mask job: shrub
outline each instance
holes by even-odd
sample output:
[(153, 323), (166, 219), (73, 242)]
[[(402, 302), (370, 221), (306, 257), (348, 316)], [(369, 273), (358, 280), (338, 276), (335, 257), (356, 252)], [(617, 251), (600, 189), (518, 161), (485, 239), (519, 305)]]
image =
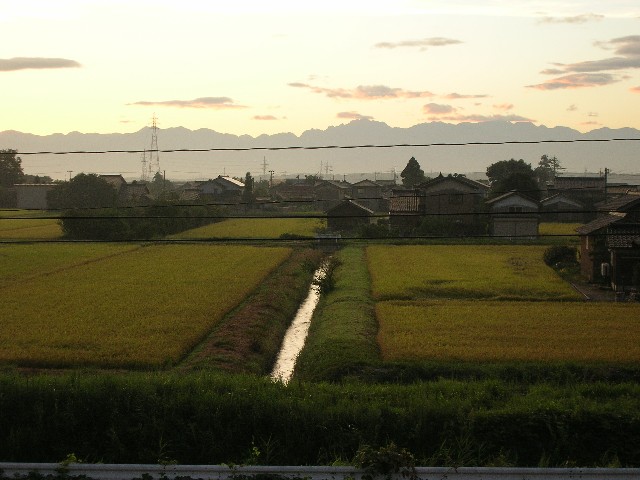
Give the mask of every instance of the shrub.
[(543, 259), (546, 265), (553, 267), (559, 264), (566, 264), (577, 263), (577, 247), (561, 245), (555, 245), (546, 249), (543, 255)]

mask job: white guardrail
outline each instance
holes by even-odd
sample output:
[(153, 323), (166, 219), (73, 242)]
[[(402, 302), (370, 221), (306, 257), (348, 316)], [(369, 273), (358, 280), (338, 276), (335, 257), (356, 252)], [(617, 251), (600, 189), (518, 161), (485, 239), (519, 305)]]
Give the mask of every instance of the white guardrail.
[[(51, 463), (0, 463), (0, 477), (11, 479), (24, 477), (31, 473), (37, 473), (41, 475), (56, 475), (62, 471), (69, 476), (83, 476), (97, 480), (128, 480), (145, 478), (173, 480), (177, 477), (189, 477), (194, 480), (231, 480), (259, 475), (268, 475), (294, 479), (325, 480), (361, 480), (364, 470), (351, 467), (305, 466), (238, 466), (232, 467), (224, 465), (158, 465), (136, 464), (90, 464), (74, 463), (67, 465)], [(545, 468), (441, 467), (416, 467), (415, 472), (420, 480), (558, 480), (574, 479), (603, 480), (640, 479), (640, 468)], [(391, 476), (392, 480), (408, 479), (399, 473)], [(386, 475), (378, 475), (379, 480), (387, 480)]]

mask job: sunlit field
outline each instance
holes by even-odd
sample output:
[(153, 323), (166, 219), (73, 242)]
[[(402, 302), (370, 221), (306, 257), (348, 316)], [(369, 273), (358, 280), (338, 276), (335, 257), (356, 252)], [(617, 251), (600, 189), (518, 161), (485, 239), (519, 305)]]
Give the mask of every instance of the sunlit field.
[(317, 230), (324, 227), (326, 223), (324, 219), (318, 218), (265, 218), (239, 218), (229, 219), (216, 223), (190, 230), (170, 237), (176, 239), (231, 238), (229, 239), (246, 238), (278, 238), (285, 234), (314, 237)]
[(139, 245), (127, 244), (85, 243), (19, 243), (15, 244), (0, 244), (0, 288), (36, 277), (49, 274), (68, 269), (116, 255), (131, 251), (140, 247)]
[(545, 246), (475, 245), (435, 245), (431, 246), (368, 246), (367, 259), (372, 281), (373, 297), (378, 300), (393, 299), (444, 298), (517, 300), (579, 300), (580, 296), (551, 269), (543, 263), (542, 258)]
[(37, 218), (46, 212), (26, 210), (0, 210), (0, 240), (46, 240), (60, 238), (62, 235), (62, 231), (57, 219), (45, 218)]
[[(291, 253), (287, 248), (261, 248), (245, 246), (155, 245), (96, 260), (96, 256), (86, 255), (96, 261), (77, 264), (78, 257), (70, 256), (68, 268), (61, 268), (61, 259), (45, 268), (35, 262), (27, 269), (14, 268), (14, 275), (3, 275), (0, 308), (0, 362), (16, 365), (45, 366), (155, 367), (174, 363), (199, 342), (223, 316), (240, 302), (278, 265)], [(30, 276), (29, 272), (42, 273), (48, 268), (53, 271), (44, 275)], [(7, 261), (8, 266), (21, 257), (14, 252), (13, 261)], [(45, 250), (40, 250), (37, 255), (46, 256)]]
[(540, 235), (573, 235), (577, 236), (576, 229), (584, 224), (578, 223), (546, 223), (544, 222), (539, 224), (539, 231)]
[(404, 302), (389, 301), (376, 304), (376, 313), (380, 328), (377, 338), (385, 361), (453, 360), (491, 362), (496, 361), (552, 361), (631, 363), (640, 362), (640, 304), (464, 301)]

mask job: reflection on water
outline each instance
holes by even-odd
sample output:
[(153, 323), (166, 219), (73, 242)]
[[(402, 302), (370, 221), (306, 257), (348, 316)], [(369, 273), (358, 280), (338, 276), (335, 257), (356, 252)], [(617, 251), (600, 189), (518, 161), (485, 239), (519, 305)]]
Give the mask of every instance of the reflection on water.
[(280, 381), (286, 384), (290, 379), (293, 373), (297, 357), (304, 345), (314, 310), (320, 298), (320, 293), (317, 284), (324, 276), (326, 271), (323, 265), (314, 274), (314, 280), (309, 288), (309, 292), (306, 298), (299, 308), (293, 321), (284, 336), (283, 343), (271, 375), (272, 380)]

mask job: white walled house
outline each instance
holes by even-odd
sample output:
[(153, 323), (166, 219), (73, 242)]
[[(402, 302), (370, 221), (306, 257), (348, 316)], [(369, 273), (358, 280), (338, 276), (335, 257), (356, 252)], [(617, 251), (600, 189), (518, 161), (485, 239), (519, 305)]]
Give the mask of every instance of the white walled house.
[(503, 237), (512, 238), (521, 237), (534, 238), (538, 236), (540, 216), (540, 204), (535, 200), (519, 192), (512, 191), (489, 200), (486, 203), (489, 208), (491, 235), (498, 237)]

